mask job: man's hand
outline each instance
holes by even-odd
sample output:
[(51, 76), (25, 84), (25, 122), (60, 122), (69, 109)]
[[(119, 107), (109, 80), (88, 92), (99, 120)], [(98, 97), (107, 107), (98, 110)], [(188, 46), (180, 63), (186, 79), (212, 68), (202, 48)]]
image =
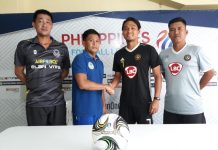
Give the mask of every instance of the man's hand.
[(114, 88), (113, 90), (112, 86), (108, 85), (105, 85), (106, 92), (111, 95), (114, 95), (115, 93)]
[(160, 100), (153, 100), (150, 105), (149, 112), (151, 115), (155, 113), (157, 113), (157, 112), (159, 108), (159, 106)]

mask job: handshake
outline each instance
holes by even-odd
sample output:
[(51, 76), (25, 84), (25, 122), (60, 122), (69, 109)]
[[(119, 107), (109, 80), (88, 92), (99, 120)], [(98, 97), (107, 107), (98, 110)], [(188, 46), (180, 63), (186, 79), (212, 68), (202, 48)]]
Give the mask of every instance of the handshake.
[(105, 88), (106, 92), (110, 95), (114, 95), (115, 93), (114, 88), (109, 84), (110, 85), (106, 84), (105, 84)]

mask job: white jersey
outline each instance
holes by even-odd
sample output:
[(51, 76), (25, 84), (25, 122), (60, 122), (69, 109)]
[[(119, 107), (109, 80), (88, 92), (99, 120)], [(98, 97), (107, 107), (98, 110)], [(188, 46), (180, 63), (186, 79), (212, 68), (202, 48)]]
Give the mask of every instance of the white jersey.
[(200, 91), (200, 84), (199, 84), (201, 76), (200, 77), (200, 72), (205, 72), (213, 68), (211, 64), (210, 64), (209, 60), (203, 52), (200, 47), (192, 45), (186, 45), (177, 53), (173, 48), (169, 48), (165, 50), (160, 53), (160, 57), (162, 61), (162, 70), (165, 74), (166, 85), (165, 106), (165, 110), (172, 113), (181, 114), (198, 114), (203, 112), (202, 101)]

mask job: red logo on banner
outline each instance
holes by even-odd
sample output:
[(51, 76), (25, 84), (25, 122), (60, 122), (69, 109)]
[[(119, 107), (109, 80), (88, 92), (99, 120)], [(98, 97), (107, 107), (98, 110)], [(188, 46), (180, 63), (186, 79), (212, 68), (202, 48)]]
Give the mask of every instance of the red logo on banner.
[(135, 76), (137, 73), (137, 68), (134, 66), (127, 66), (125, 69), (125, 73), (131, 80), (134, 76), (135, 78)]
[(172, 62), (174, 63), (169, 64), (168, 67), (172, 75), (176, 76), (177, 75), (180, 73), (183, 67), (182, 64), (181, 64), (177, 62)]

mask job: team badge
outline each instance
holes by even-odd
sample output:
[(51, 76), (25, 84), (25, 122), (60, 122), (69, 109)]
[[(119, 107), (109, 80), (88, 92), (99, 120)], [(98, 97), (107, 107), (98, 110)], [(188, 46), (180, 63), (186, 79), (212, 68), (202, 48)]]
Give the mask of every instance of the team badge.
[(37, 50), (33, 50), (33, 54), (36, 55), (37, 54)]
[(56, 58), (60, 57), (60, 53), (59, 50), (55, 49), (54, 51), (53, 49), (53, 54)]
[(120, 62), (124, 68), (124, 63), (125, 59), (123, 57), (122, 59), (121, 57)]
[(140, 54), (136, 54), (134, 57), (136, 61), (142, 60), (141, 59), (141, 55)]
[(125, 69), (125, 73), (127, 76), (128, 77), (131, 79), (134, 78), (137, 73), (137, 68), (134, 66), (127, 66)]
[(171, 74), (175, 76), (179, 74), (181, 71), (183, 67), (183, 65), (177, 62), (174, 62), (168, 65), (169, 70), (171, 73)]
[(184, 60), (187, 61), (191, 60), (191, 55), (188, 54), (184, 56)]
[(94, 66), (92, 62), (88, 62), (88, 65), (89, 69), (93, 70), (94, 68)]

